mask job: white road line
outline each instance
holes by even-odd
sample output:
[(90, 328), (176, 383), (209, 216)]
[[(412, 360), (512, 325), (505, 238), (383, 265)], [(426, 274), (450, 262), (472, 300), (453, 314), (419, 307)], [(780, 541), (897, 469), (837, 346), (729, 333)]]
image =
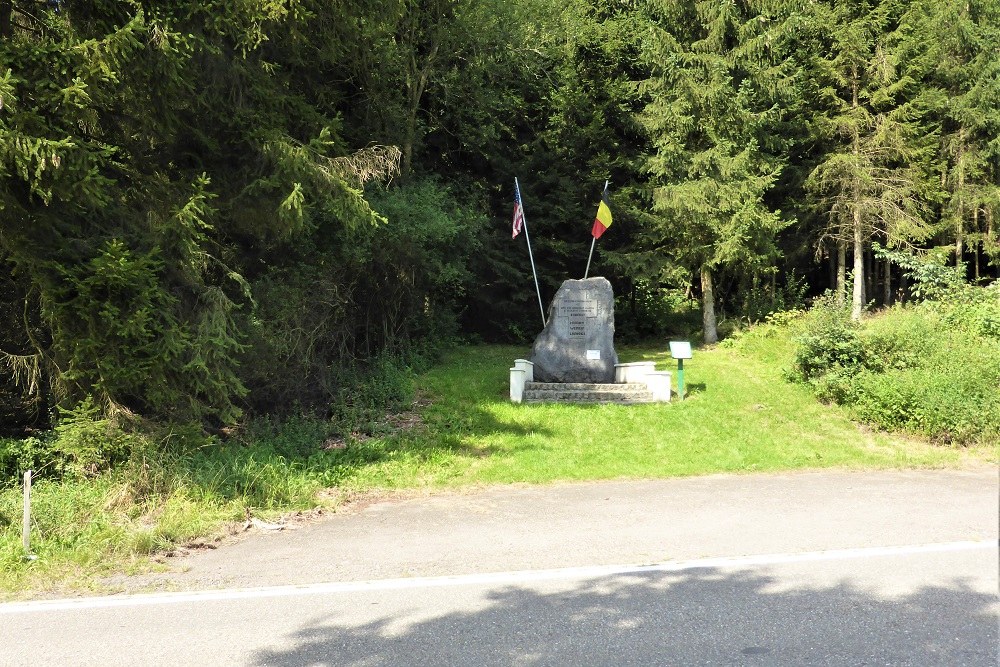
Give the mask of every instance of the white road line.
[(933, 553), (998, 549), (997, 541), (991, 540), (845, 549), (810, 552), (707, 558), (642, 565), (607, 565), (447, 576), (320, 583), (238, 589), (228, 589), (35, 601), (0, 604), (0, 615), (54, 611), (130, 607), (195, 602), (286, 597), (351, 592), (429, 588), (469, 585), (495, 585), (564, 580), (589, 579), (620, 575), (676, 572), (697, 569), (742, 568), (781, 564), (855, 559)]

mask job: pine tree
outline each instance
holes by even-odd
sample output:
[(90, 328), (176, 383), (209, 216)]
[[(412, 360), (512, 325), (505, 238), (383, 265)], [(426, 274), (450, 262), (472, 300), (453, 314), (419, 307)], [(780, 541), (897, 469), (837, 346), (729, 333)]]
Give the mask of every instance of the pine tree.
[(776, 103), (783, 79), (789, 74), (782, 66), (780, 35), (774, 34), (773, 48), (760, 34), (759, 27), (776, 18), (750, 3), (695, 2), (663, 4), (648, 44), (647, 60), (654, 73), (642, 86), (650, 101), (641, 115), (654, 149), (647, 162), (657, 223), (646, 231), (645, 244), (666, 249), (699, 277), (702, 295), (704, 340), (717, 341), (714, 289), (718, 272), (727, 270), (768, 271), (777, 255), (776, 236), (789, 222), (764, 201), (783, 167), (782, 143), (776, 133), (782, 115)]
[(995, 257), (1000, 257), (996, 232), (989, 229), (989, 221), (995, 218), (1000, 202), (1000, 61), (996, 54), (1000, 43), (1000, 4), (993, 0), (922, 0), (913, 4), (904, 18), (910, 54), (927, 60), (926, 95), (928, 103), (941, 127), (939, 161), (942, 182), (947, 195), (942, 212), (942, 221), (953, 244), (956, 265), (971, 253), (975, 280), (980, 277), (979, 251), (984, 248)]
[(815, 77), (817, 129), (828, 144), (824, 155), (809, 177), (807, 184), (829, 222), (824, 234), (842, 246), (853, 245), (852, 319), (859, 319), (867, 299), (865, 253), (874, 237), (895, 246), (927, 240), (933, 229), (927, 218), (928, 204), (936, 198), (930, 164), (933, 157), (934, 138), (924, 121), (926, 110), (919, 100), (919, 82), (910, 69), (918, 64), (900, 62), (902, 35), (898, 29), (901, 5), (891, 1), (851, 0), (811, 5), (812, 26), (820, 28), (819, 44), (810, 74)]

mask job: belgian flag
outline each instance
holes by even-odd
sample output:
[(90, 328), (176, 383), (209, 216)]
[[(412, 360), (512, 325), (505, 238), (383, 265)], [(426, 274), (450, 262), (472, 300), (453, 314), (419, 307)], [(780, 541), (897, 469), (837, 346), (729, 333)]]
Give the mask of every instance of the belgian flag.
[(592, 235), (594, 239), (598, 239), (612, 224), (612, 215), (609, 207), (608, 190), (606, 186), (602, 194), (602, 200), (599, 206), (598, 211), (593, 224)]

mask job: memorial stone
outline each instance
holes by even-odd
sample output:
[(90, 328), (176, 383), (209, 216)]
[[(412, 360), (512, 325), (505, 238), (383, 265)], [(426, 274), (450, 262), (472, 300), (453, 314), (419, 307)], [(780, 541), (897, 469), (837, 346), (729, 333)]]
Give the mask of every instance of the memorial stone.
[(531, 359), (534, 365), (534, 379), (539, 382), (610, 383), (615, 382), (615, 365), (618, 360), (614, 347), (614, 299), (611, 285), (605, 278), (598, 277), (582, 280), (567, 280), (562, 284), (549, 307), (547, 324), (534, 342)]

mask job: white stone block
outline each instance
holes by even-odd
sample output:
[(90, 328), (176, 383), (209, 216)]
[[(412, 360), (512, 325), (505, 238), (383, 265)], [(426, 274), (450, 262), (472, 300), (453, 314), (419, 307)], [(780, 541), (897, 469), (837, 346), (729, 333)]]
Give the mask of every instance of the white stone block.
[(655, 362), (633, 362), (625, 363), (615, 364), (615, 383), (645, 383), (647, 374), (655, 371)]
[(521, 403), (523, 398), (526, 371), (520, 368), (512, 367), (510, 370), (510, 400), (515, 403)]
[(531, 361), (524, 359), (515, 359), (514, 368), (520, 369), (525, 371), (525, 382), (534, 382), (533, 373), (533, 369), (534, 365)]
[(648, 390), (653, 396), (654, 400), (661, 402), (669, 402), (671, 397), (671, 372), (665, 371), (651, 371), (645, 376), (645, 380)]

